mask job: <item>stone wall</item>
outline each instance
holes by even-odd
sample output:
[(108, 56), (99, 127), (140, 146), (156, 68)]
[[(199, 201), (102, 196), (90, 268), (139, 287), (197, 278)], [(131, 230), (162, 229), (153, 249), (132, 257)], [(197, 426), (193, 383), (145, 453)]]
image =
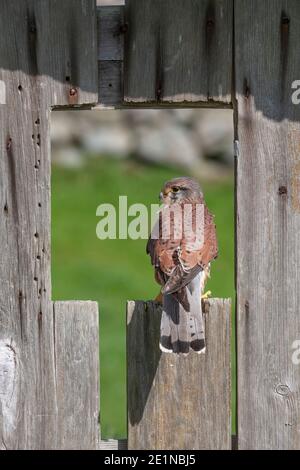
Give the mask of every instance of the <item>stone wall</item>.
[(52, 144), (54, 161), (68, 166), (79, 166), (83, 164), (85, 156), (89, 155), (94, 157), (109, 156), (116, 158), (125, 158), (131, 156), (144, 161), (182, 167), (188, 170), (197, 171), (206, 163), (219, 163), (231, 166), (233, 162), (233, 116), (230, 110), (196, 109), (165, 110), (72, 111), (61, 111), (52, 113)]

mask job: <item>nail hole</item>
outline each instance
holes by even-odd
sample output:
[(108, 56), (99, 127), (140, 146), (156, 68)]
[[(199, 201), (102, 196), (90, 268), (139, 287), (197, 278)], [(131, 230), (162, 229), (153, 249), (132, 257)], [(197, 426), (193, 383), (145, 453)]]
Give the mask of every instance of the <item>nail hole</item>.
[(286, 16), (283, 16), (281, 20), (282, 24), (284, 25), (288, 25), (290, 22), (290, 18)]
[(36, 259), (37, 257), (37, 260), (40, 260), (41, 259), (40, 255), (37, 255)]
[(37, 30), (36, 26), (35, 19), (31, 19), (33, 20), (30, 20), (28, 25), (29, 27), (29, 32), (32, 34), (36, 34)]
[(6, 148), (8, 151), (11, 149), (12, 144), (12, 140), (10, 137), (7, 141)]
[(5, 203), (4, 208), (4, 212), (8, 213), (8, 205), (9, 204)]
[(214, 25), (214, 20), (210, 19), (208, 19), (206, 24), (208, 28), (212, 28)]
[(23, 89), (22, 85), (19, 85), (18, 88), (19, 91), (21, 92)]
[(128, 30), (128, 23), (123, 23), (125, 24), (120, 25), (119, 32), (121, 34), (125, 34)]
[(38, 117), (36, 121), (35, 120), (35, 125), (39, 125), (40, 124), (40, 120)]
[(109, 83), (109, 87), (112, 87), (112, 83)]
[(38, 238), (39, 236), (38, 232), (37, 231), (34, 235), (35, 238)]
[(77, 93), (77, 89), (73, 87), (71, 87), (69, 92), (70, 96), (75, 96)]
[(38, 206), (39, 207), (43, 206), (42, 205), (39, 201)]
[(70, 76), (66, 76), (66, 78), (65, 78), (67, 82), (70, 82)]
[(249, 98), (251, 91), (247, 80), (245, 77), (243, 86), (244, 90), (244, 94), (245, 98)]
[(287, 190), (286, 186), (280, 186), (278, 190), (278, 194), (281, 195), (285, 195), (287, 194)]
[(37, 282), (38, 280), (38, 278), (36, 277), (34, 277), (34, 281)]

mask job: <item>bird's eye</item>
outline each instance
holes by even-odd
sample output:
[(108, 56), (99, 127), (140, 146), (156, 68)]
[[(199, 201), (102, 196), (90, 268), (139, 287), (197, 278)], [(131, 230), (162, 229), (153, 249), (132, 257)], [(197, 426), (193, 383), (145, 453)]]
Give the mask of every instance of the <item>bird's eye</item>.
[(172, 190), (172, 192), (177, 193), (179, 190), (179, 188), (177, 187), (173, 187)]

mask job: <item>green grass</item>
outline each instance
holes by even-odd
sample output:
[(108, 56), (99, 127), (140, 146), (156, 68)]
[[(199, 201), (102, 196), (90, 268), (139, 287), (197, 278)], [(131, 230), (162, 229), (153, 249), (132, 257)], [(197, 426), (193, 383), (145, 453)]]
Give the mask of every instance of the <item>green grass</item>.
[[(151, 299), (159, 292), (153, 278), (153, 272), (149, 259), (145, 253), (146, 240), (109, 240), (101, 241), (97, 239), (95, 231), (97, 222), (96, 209), (99, 204), (107, 202), (117, 205), (119, 195), (127, 195), (129, 204), (139, 202), (149, 205), (158, 202), (157, 196), (164, 181), (181, 174), (177, 170), (154, 166), (145, 166), (136, 162), (101, 159), (90, 159), (84, 168), (71, 170), (53, 166), (52, 174), (52, 273), (53, 295), (54, 300), (95, 300), (99, 302), (100, 319), (101, 395), (101, 414), (102, 434), (103, 438), (122, 437), (126, 435), (125, 311), (126, 299)], [(231, 297), (234, 301), (234, 282), (233, 190), (233, 180), (217, 183), (201, 182), (209, 208), (214, 213), (218, 234), (220, 255), (212, 267), (212, 277), (207, 288), (211, 290), (214, 297)]]

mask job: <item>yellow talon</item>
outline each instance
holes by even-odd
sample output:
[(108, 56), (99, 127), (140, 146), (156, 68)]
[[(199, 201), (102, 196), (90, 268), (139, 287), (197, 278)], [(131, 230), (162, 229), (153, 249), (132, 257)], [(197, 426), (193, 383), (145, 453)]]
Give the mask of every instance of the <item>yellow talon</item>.
[[(212, 293), (209, 289), (208, 291), (204, 293), (200, 298), (204, 300), (209, 298), (210, 296), (211, 298)], [(163, 297), (161, 292), (155, 297), (154, 301), (159, 303), (162, 304)]]
[(209, 290), (201, 296), (201, 299), (207, 299), (212, 296), (210, 295), (212, 294), (210, 290)]
[(160, 303), (161, 305), (163, 301), (163, 297), (161, 291), (156, 297), (154, 300), (154, 301)]

